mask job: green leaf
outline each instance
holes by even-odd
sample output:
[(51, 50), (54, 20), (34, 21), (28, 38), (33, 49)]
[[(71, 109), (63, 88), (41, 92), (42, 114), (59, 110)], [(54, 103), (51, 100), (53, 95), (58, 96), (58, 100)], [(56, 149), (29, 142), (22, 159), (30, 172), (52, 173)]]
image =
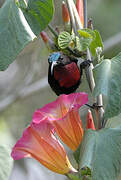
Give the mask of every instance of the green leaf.
[[(34, 34), (39, 35), (39, 34), (42, 30), (46, 28), (47, 24), (48, 25), (52, 18), (53, 14), (54, 7), (53, 6), (53, 0), (29, 0), (26, 8), (24, 8), (20, 3), (20, 6), (24, 14), (27, 21), (31, 28), (34, 33)], [(19, 1), (21, 2), (22, 0), (18, 0), (18, 4), (19, 2)]]
[(89, 46), (92, 40), (91, 38), (80, 38), (76, 36), (76, 50), (77, 50), (81, 52), (86, 50)]
[(117, 115), (121, 112), (121, 53), (118, 54), (118, 55), (110, 60), (108, 59), (104, 60), (94, 68), (94, 74), (96, 85), (93, 94), (96, 96), (100, 94), (104, 94), (106, 97), (106, 107), (104, 117), (106, 118), (110, 118)]
[(12, 169), (13, 165), (13, 161), (10, 155), (10, 148), (7, 146), (1, 146), (0, 144), (0, 180), (7, 180), (8, 179)]
[(89, 33), (81, 30), (78, 30), (80, 36), (86, 38), (93, 38)]
[(0, 70), (5, 70), (8, 66), (8, 65), (14, 61), (16, 57), (25, 46), (31, 41), (35, 38), (35, 36), (31, 30), (24, 17), (22, 12), (16, 5), (14, 1), (15, 0), (6, 0), (4, 4), (0, 10), (0, 50)]
[(100, 34), (97, 30), (94, 30), (95, 36), (95, 37), (92, 41), (89, 48), (90, 48), (90, 50), (93, 56), (97, 55), (96, 54), (96, 49), (97, 47), (101, 47), (103, 50), (103, 45), (102, 40)]
[(24, 0), (18, 0), (20, 1), (16, 0), (15, 1), (15, 2), (19, 9), (20, 8), (24, 10), (27, 8), (27, 2)]
[(115, 128), (121, 126), (121, 114), (119, 114), (119, 115), (112, 118), (108, 119), (105, 125), (105, 128)]
[(63, 32), (59, 34), (58, 39), (58, 44), (61, 49), (65, 49), (65, 48), (69, 47), (70, 44), (72, 40), (72, 37), (68, 32), (64, 31)]
[(97, 55), (96, 54), (96, 49), (97, 47), (101, 47), (103, 50), (103, 46), (100, 34), (97, 30), (85, 29), (81, 29), (83, 30), (78, 30), (78, 32), (81, 38), (83, 37), (85, 41), (87, 38), (87, 40), (91, 39), (90, 40), (88, 43), (90, 50), (93, 56)]
[(80, 180), (79, 174), (78, 173), (72, 174), (74, 173), (70, 173), (66, 175), (68, 176), (66, 177), (69, 177), (69, 179), (74, 180)]
[(92, 180), (116, 180), (119, 175), (121, 171), (121, 129), (115, 129), (112, 128), (108, 129), (104, 129), (97, 131), (90, 130), (86, 131), (81, 145), (80, 158), (80, 173), (84, 167), (88, 167), (91, 171), (91, 174)]
[[(29, 0), (27, 5), (24, 0), (6, 0), (4, 4), (0, 10), (0, 61), (0, 70), (5, 70), (8, 66), (10, 64), (14, 61), (17, 56), (28, 43), (32, 41), (36, 38), (35, 34), (37, 35), (47, 26), (51, 19), (53, 14), (53, 5), (52, 0)], [(20, 10), (19, 6), (20, 7), (22, 8)]]
[(82, 180), (92, 180), (92, 178), (91, 169), (86, 166), (80, 169), (80, 173), (82, 177)]
[(78, 30), (78, 32), (81, 37), (94, 39), (95, 37), (95, 32), (93, 30), (89, 29), (80, 29), (82, 30)]
[(78, 165), (79, 163), (80, 151), (81, 145), (81, 143), (73, 154), (74, 157), (77, 163)]

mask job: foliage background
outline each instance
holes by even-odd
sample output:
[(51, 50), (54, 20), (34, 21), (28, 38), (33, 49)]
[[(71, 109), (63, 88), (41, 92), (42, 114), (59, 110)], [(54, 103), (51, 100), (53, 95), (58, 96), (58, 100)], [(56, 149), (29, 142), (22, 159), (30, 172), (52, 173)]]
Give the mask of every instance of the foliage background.
[[(25, 127), (30, 123), (33, 113), (36, 109), (41, 107), (45, 104), (51, 101), (55, 100), (56, 96), (52, 91), (48, 85), (47, 80), (48, 64), (47, 59), (49, 54), (39, 36), (37, 39), (26, 47), (17, 58), (9, 67), (6, 71), (0, 73), (0, 137), (0, 143), (5, 144), (10, 144), (12, 147), (16, 141), (21, 135)], [(109, 58), (114, 56), (121, 51), (121, 22), (120, 20), (121, 16), (121, 12), (120, 10), (121, 4), (120, 0), (97, 0), (89, 0), (88, 3), (88, 11), (89, 15), (93, 20), (94, 28), (99, 30), (102, 36), (105, 47), (104, 55)], [(60, 175), (56, 175), (43, 167), (37, 162), (33, 160), (28, 159), (15, 162), (11, 175), (9, 180), (17, 180), (25, 179), (32, 180), (48, 179), (48, 175), (50, 180), (59, 179), (64, 179), (66, 178)], [(55, 14), (51, 23), (53, 26), (57, 26), (62, 27), (61, 8), (61, 0), (55, 0)], [(84, 80), (78, 91), (88, 91), (88, 87)], [(87, 110), (84, 106), (85, 114), (80, 112), (82, 118), (84, 122), (86, 121), (85, 116)], [(0, 4), (1, 6), (4, 0), (0, 0)], [(114, 38), (112, 42), (110, 38)], [(50, 37), (52, 35), (49, 33)], [(119, 119), (121, 118), (119, 114)], [(48, 29), (45, 30), (48, 32)]]

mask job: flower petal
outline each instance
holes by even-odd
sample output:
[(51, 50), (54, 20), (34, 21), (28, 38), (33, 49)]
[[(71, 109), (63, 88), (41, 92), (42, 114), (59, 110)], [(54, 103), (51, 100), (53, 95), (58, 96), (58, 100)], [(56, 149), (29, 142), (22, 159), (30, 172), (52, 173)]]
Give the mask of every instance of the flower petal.
[(49, 169), (60, 174), (65, 174), (73, 170), (73, 168), (70, 163), (67, 156), (65, 151), (63, 147), (58, 140), (54, 136), (51, 124), (49, 124), (47, 120), (45, 120), (38, 124), (32, 123), (31, 124), (24, 132), (22, 137), (18, 141), (14, 147), (12, 151), (12, 156), (15, 160), (27, 157), (32, 157), (39, 161), (42, 164)]
[(66, 95), (62, 95), (55, 101), (46, 105), (42, 108), (36, 111), (33, 116), (33, 122), (38, 123), (44, 119), (45, 117), (49, 119), (51, 124), (52, 124), (57, 134), (67, 146), (71, 148), (74, 152), (76, 150), (80, 143), (82, 139), (83, 135), (83, 129), (79, 114), (78, 109), (83, 105), (88, 102), (88, 95), (85, 93), (71, 93), (73, 94)]
[(33, 122), (37, 123), (41, 121), (43, 118), (48, 117), (55, 119), (62, 119), (68, 112), (71, 108), (76, 107), (80, 108), (82, 106), (88, 102), (88, 95), (86, 93), (82, 92), (78, 93), (74, 93), (67, 95), (62, 95), (57, 98), (57, 100), (50, 103), (46, 105), (42, 108), (37, 110), (33, 115)]
[(79, 115), (78, 110), (77, 108), (74, 108), (70, 111), (69, 111), (65, 117), (59, 120), (52, 120), (51, 123), (52, 123), (57, 134), (61, 139), (68, 147), (74, 151), (76, 150), (80, 143), (82, 139), (83, 135), (83, 129), (81, 120)]

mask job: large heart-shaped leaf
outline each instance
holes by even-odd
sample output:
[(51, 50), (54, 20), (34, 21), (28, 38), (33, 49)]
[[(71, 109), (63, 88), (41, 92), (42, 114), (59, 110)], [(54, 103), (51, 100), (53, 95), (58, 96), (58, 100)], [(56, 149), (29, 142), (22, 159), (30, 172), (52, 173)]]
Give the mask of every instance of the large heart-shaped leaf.
[[(27, 5), (25, 9), (25, 5), (24, 8), (20, 3), (20, 6), (25, 16), (25, 17), (33, 32), (37, 35), (44, 29), (46, 28), (46, 27), (49, 23), (52, 18), (53, 14), (53, 0), (29, 0)], [(21, 0), (19, 0), (18, 3), (19, 5), (19, 1), (23, 1)]]
[(96, 83), (96, 86), (93, 93), (94, 93), (95, 97), (96, 96), (100, 94), (104, 94), (106, 97), (106, 101), (105, 118), (110, 118), (117, 115), (121, 112), (121, 53), (115, 57), (114, 58), (110, 60), (108, 59), (104, 60), (99, 64), (95, 67), (94, 71), (94, 75)]
[[(0, 61), (0, 70), (5, 70), (8, 66), (10, 64), (14, 61), (16, 57), (26, 45), (30, 42), (35, 38), (36, 38), (35, 34), (38, 35), (48, 24), (52, 17), (53, 13), (53, 5), (52, 0), (29, 0), (27, 5), (24, 0), (19, 0), (21, 1), (15, 0), (6, 0), (4, 4), (0, 10)], [(20, 10), (19, 6), (20, 7), (22, 8)]]
[(8, 179), (12, 169), (13, 163), (13, 161), (10, 155), (10, 148), (7, 146), (1, 146), (0, 144), (0, 180), (7, 180)]
[(108, 129), (104, 129), (97, 131), (90, 130), (86, 131), (84, 137), (83, 141), (81, 145), (80, 158), (80, 172), (84, 169), (90, 168), (91, 172), (91, 175), (90, 175), (93, 180), (116, 180), (119, 175), (121, 171), (121, 129), (112, 128)]
[(121, 112), (119, 115), (109, 119), (108, 120), (105, 125), (105, 128), (114, 128), (120, 126), (121, 126)]
[(25, 46), (31, 41), (35, 38), (35, 36), (31, 30), (27, 22), (26, 21), (22, 12), (16, 5), (14, 1), (15, 0), (6, 0), (6, 1), (3, 6), (0, 10), (0, 43), (0, 70), (5, 70), (11, 62), (12, 64), (13, 60), (15, 60), (16, 57)]

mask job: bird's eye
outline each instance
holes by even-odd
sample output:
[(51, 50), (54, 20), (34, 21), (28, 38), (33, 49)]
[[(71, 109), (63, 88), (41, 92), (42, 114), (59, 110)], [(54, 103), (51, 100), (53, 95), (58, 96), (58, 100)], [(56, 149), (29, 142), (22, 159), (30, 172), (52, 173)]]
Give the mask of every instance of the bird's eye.
[(63, 57), (60, 56), (59, 59), (62, 60), (63, 60)]

